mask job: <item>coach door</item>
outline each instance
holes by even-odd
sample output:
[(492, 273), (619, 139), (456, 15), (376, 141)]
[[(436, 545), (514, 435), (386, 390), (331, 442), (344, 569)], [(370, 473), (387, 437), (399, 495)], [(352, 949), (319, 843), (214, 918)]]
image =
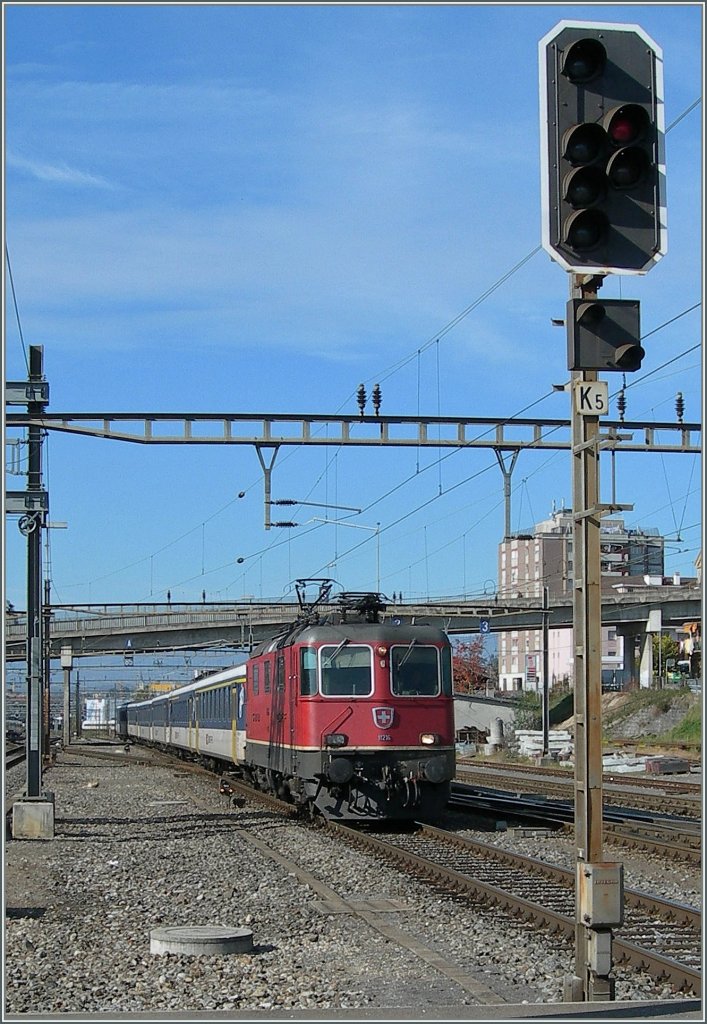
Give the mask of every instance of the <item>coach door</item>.
[(192, 693), (188, 699), (188, 705), (189, 709), (188, 713), (189, 733), (189, 748), (194, 751), (198, 751), (198, 693)]

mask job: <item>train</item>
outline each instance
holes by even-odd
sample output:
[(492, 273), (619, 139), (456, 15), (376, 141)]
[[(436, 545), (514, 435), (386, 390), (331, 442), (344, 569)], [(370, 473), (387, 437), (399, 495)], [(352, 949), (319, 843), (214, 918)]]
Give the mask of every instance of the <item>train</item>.
[(127, 741), (154, 745), (201, 761), (211, 768), (229, 773), (296, 806), (306, 815), (349, 822), (435, 820), (445, 809), (455, 771), (455, 748), (451, 644), (445, 632), (435, 627), (382, 619), (386, 600), (378, 593), (343, 593), (324, 611), (320, 610), (328, 591), (322, 583), (319, 598), (310, 605), (300, 601), (300, 615), (283, 633), (253, 648), (245, 664), (221, 671), (150, 699), (121, 706), (117, 717), (119, 734)]

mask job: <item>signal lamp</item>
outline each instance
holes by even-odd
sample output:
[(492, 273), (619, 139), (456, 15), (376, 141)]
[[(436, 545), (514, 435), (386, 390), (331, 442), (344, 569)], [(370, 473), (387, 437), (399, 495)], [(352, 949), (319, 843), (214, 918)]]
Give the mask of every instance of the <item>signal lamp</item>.
[(575, 125), (566, 131), (563, 137), (563, 158), (574, 166), (591, 163), (599, 159), (605, 153), (607, 137), (603, 128), (598, 123), (586, 123)]
[(593, 166), (580, 168), (569, 174), (565, 180), (565, 199), (574, 208), (587, 208), (601, 201), (606, 193), (606, 178), (601, 169)]
[(341, 747), (347, 745), (347, 738), (345, 734), (339, 733), (332, 733), (324, 736), (326, 746), (335, 747)]
[(562, 73), (573, 84), (583, 84), (591, 81), (599, 76), (603, 72), (606, 62), (606, 51), (603, 45), (597, 39), (586, 38), (579, 40), (570, 46), (563, 62)]
[(622, 190), (635, 188), (646, 177), (649, 170), (649, 162), (645, 152), (637, 147), (627, 147), (614, 154), (607, 165), (607, 176), (611, 185), (617, 189)]
[(567, 220), (565, 240), (570, 248), (581, 254), (590, 252), (602, 244), (608, 232), (609, 224), (606, 215), (600, 210), (594, 208), (577, 211)]
[(573, 370), (596, 370), (630, 372), (639, 369), (645, 353), (640, 343), (640, 312), (638, 300), (589, 300), (571, 299), (567, 305), (568, 343), (568, 369)]
[(610, 112), (605, 121), (606, 131), (611, 142), (618, 146), (624, 146), (634, 143), (643, 137), (649, 128), (649, 117), (647, 111), (642, 107), (635, 104), (626, 104)]
[(381, 645), (376, 648), (376, 652), (379, 657), (384, 657), (388, 654), (388, 649), (385, 645)]

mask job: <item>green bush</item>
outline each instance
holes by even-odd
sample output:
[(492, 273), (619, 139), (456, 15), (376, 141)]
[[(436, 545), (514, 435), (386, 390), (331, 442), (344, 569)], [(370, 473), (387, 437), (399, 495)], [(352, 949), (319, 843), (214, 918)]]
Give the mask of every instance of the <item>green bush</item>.
[(541, 700), (538, 694), (529, 692), (524, 692), (517, 698), (515, 711), (514, 726), (515, 729), (521, 729), (540, 730), (542, 727), (542, 707)]

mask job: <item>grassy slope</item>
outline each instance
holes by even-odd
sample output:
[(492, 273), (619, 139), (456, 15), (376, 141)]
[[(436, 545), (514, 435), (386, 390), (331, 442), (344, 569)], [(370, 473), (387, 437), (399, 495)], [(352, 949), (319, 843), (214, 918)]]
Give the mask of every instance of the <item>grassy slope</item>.
[(636, 734), (636, 723), (640, 724), (640, 738), (668, 743), (701, 744), (702, 714), (701, 697), (685, 689), (641, 690), (610, 697), (605, 703), (603, 718), (604, 733), (609, 738), (623, 738)]

